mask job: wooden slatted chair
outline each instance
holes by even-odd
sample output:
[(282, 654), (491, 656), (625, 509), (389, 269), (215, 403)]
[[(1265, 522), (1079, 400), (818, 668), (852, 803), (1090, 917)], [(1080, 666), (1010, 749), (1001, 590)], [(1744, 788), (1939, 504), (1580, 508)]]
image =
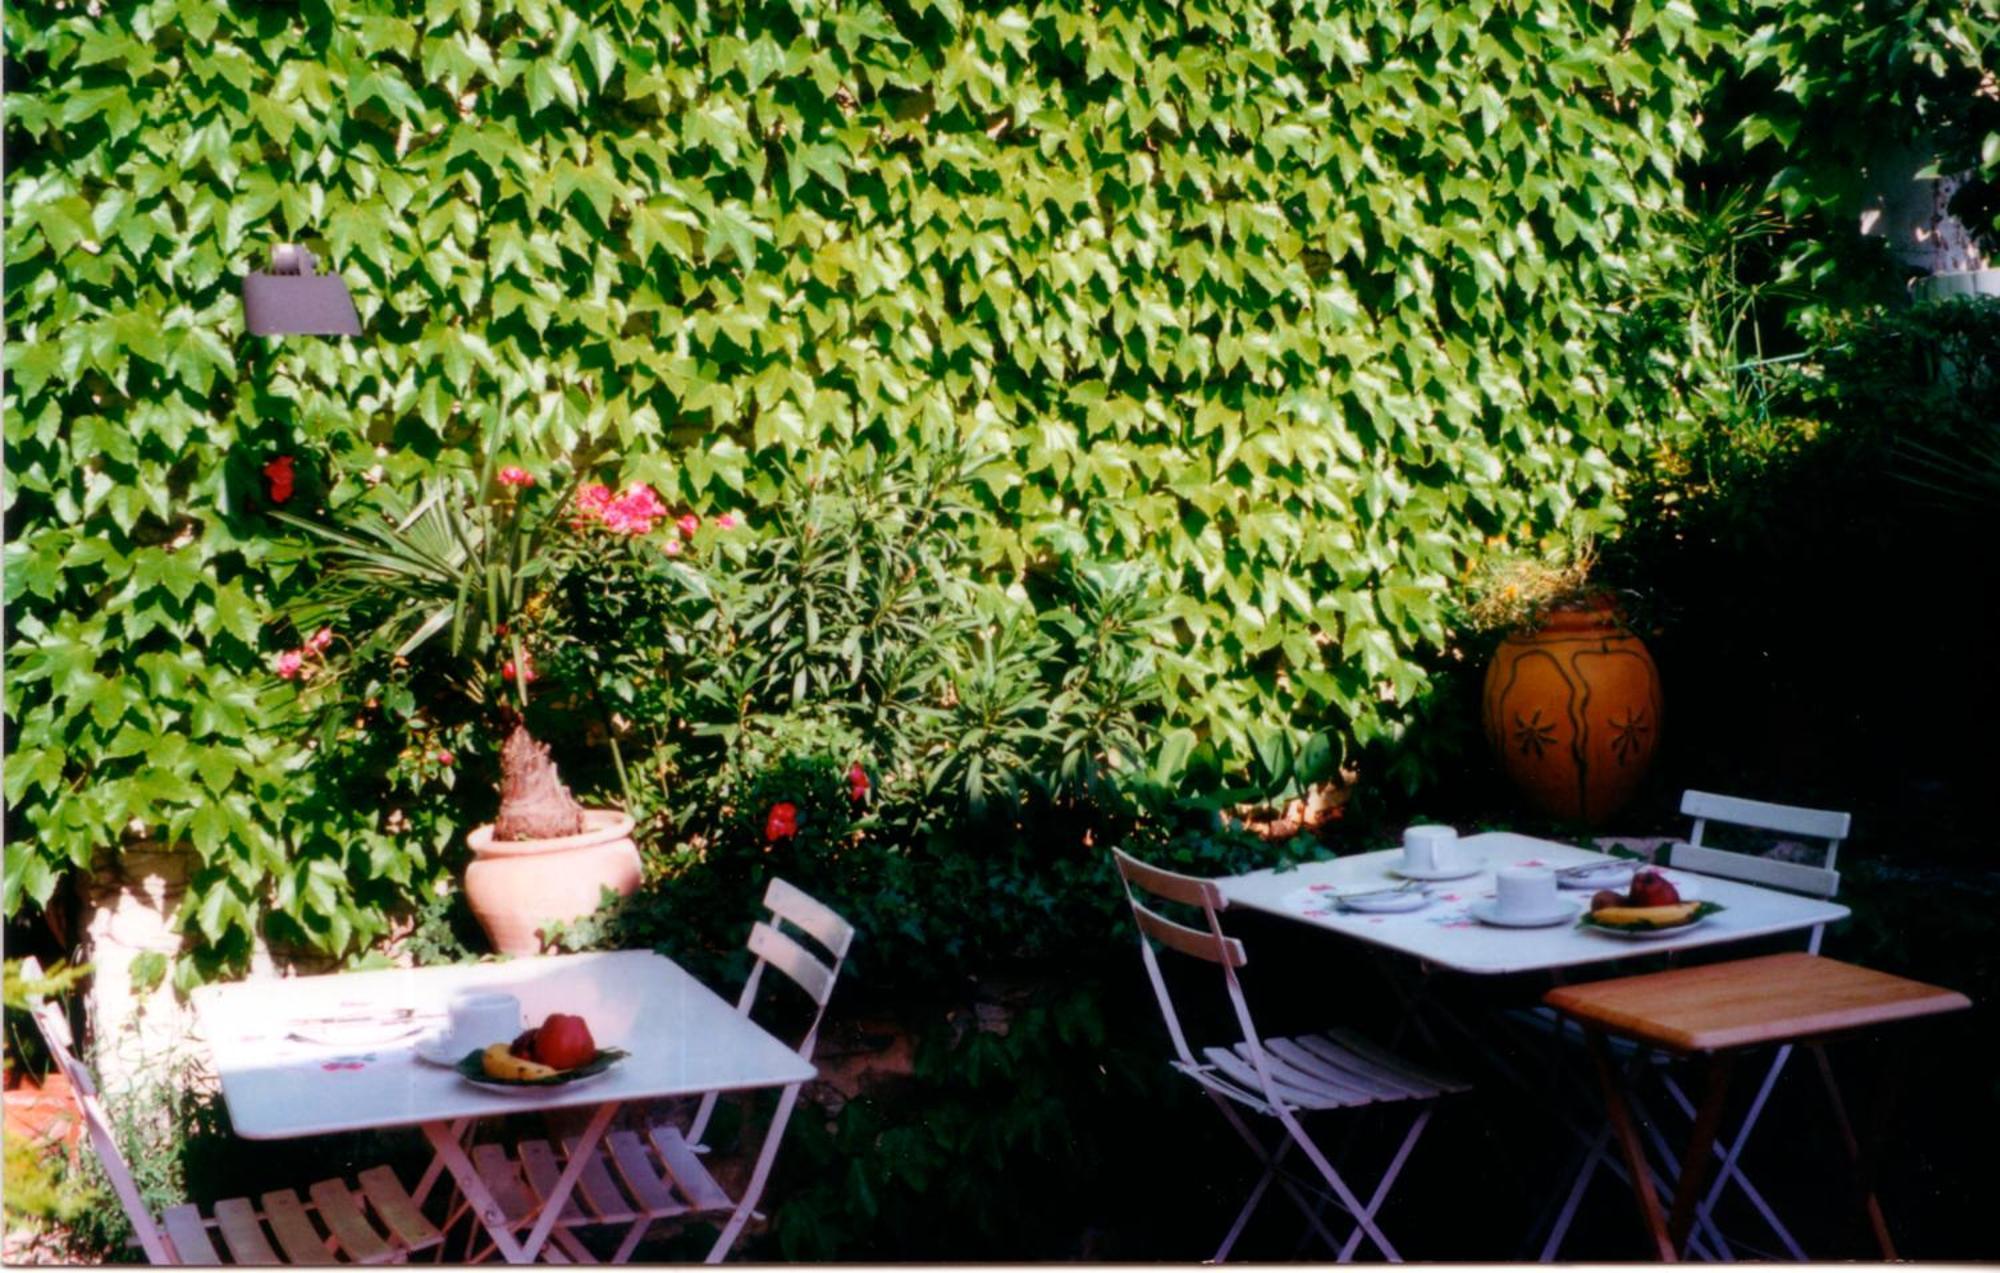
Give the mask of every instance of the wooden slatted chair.
[[(1791, 806), (1689, 789), (1684, 793), (1680, 812), (1694, 819), (1687, 842), (1670, 847), (1668, 865), (1676, 869), (1829, 900), (1838, 894), (1841, 879), (1835, 864), (1840, 847), (1852, 828), (1850, 813)], [(1805, 1261), (1805, 1252), (1739, 1164), (1742, 1152), (1795, 1048), (1788, 1040), (1776, 1049), (1733, 1141), (1716, 1147), (1720, 1156), (1715, 1178), (1696, 1208), (1692, 1219), (1698, 1236), (1725, 1250), (1727, 1241), (1713, 1223), (1712, 1212), (1732, 1183), (1739, 1188), (1792, 1258)], [(1791, 836), (1820, 842), (1825, 846), (1818, 866), (1703, 844), (1712, 823), (1780, 836)], [(1594, 1173), (1610, 1162), (1610, 1128), (1606, 1129), (1586, 1158), (1541, 1254), (1544, 1260), (1553, 1259)], [(1657, 1067), (1664, 1090), (1686, 1118), (1695, 1119), (1698, 1107), (1671, 1067)], [(1640, 1045), (1615, 1035), (1607, 1037), (1606, 1045), (1628, 1058)], [(1818, 954), (1825, 926), (1812, 927), (1805, 950)], [(1671, 1156), (1653, 1120), (1644, 1120), (1662, 1154)], [(1647, 1059), (1672, 1061), (1670, 1053), (1655, 1050)]]
[[(720, 1263), (756, 1212), (785, 1129), (802, 1089), (802, 1083), (785, 1086), (741, 1200), (732, 1200), (704, 1165), (702, 1139), (719, 1098), (714, 1092), (704, 1096), (686, 1133), (670, 1123), (609, 1132), (582, 1170), (575, 1189), (554, 1230), (575, 1255), (573, 1230), (595, 1226), (628, 1226), (611, 1262), (622, 1264), (657, 1223), (720, 1219), (722, 1229), (705, 1260)], [(772, 919), (753, 924), (747, 946), (756, 959), (736, 1005), (739, 1012), (750, 1016), (766, 966), (775, 969), (811, 999), (815, 1010), (797, 1052), (811, 1061), (822, 1019), (854, 935), (853, 927), (829, 908), (783, 880), (772, 879), (763, 901)], [(575, 1141), (566, 1141), (560, 1148), (542, 1139), (521, 1143), (512, 1157), (496, 1146), (481, 1146), (474, 1162), (498, 1198), (533, 1198), (529, 1207), (507, 1213), (529, 1215), (552, 1190), (566, 1166)], [(785, 930), (787, 925), (823, 948), (831, 958), (830, 966)]]
[[(1228, 903), (1212, 881), (1159, 869), (1115, 849), (1111, 850), (1140, 934), (1140, 950), (1176, 1055), (1173, 1067), (1199, 1084), (1265, 1168), (1212, 1259), (1224, 1261), (1273, 1182), (1287, 1194), (1341, 1262), (1351, 1261), (1364, 1236), (1389, 1260), (1401, 1259), (1374, 1219), (1432, 1114), (1431, 1102), (1443, 1095), (1469, 1090), (1465, 1083), (1412, 1064), (1342, 1027), (1289, 1038), (1264, 1038), (1252, 1022), (1236, 971), (1248, 962), (1242, 942), (1224, 935), (1217, 915)], [(1299, 1114), (1405, 1102), (1420, 1106), (1367, 1203), (1362, 1202), (1300, 1123)], [(1243, 1039), (1232, 1046), (1204, 1046), (1199, 1060), (1188, 1043), (1155, 954), (1154, 944), (1219, 966)], [(1294, 1146), (1307, 1157), (1330, 1190), (1333, 1200), (1356, 1224), (1343, 1242), (1330, 1233), (1321, 1220), (1323, 1207), (1308, 1198), (1299, 1181), (1282, 1167)], [(1175, 923), (1142, 904), (1139, 892), (1202, 910), (1207, 931)], [(1238, 1114), (1238, 1106), (1279, 1122), (1282, 1133), (1275, 1147), (1267, 1147)]]
[[(396, 1263), (442, 1242), (442, 1234), (421, 1211), (389, 1167), (375, 1167), (359, 1173), (357, 1185), (333, 1178), (310, 1185), (306, 1200), (290, 1189), (269, 1190), (256, 1199), (232, 1198), (215, 1202), (208, 1217), (192, 1203), (170, 1207), (156, 1220), (145, 1204), (122, 1155), (91, 1076), (75, 1055), (69, 1024), (56, 1003), (44, 999), (30, 1011), (48, 1050), (71, 1084), (90, 1142), (134, 1230), (135, 1239), (151, 1264), (268, 1264)], [(40, 975), (30, 962), (30, 977)]]

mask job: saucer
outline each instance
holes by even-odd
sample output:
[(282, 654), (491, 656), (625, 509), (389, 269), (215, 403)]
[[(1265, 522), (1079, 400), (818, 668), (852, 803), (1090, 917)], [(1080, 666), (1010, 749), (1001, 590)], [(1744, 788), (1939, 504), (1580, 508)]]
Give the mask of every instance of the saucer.
[(448, 1033), (444, 1031), (437, 1031), (421, 1037), (414, 1044), (412, 1050), (419, 1059), (428, 1063), (447, 1068), (455, 1068), (468, 1052), (478, 1050), (472, 1046), (455, 1046), (451, 1044)]
[(1422, 870), (1398, 864), (1389, 868), (1391, 874), (1407, 879), (1429, 882), (1456, 880), (1479, 874), (1485, 867), (1481, 861), (1462, 861), (1456, 864), (1441, 866)]
[(1555, 909), (1531, 916), (1504, 916), (1499, 912), (1496, 898), (1471, 903), (1467, 912), (1484, 924), (1514, 928), (1527, 928), (1548, 927), (1566, 923), (1575, 919), (1579, 913), (1579, 905), (1572, 899), (1560, 899)]
[(1628, 888), (1641, 864), (1627, 861), (1606, 861), (1588, 872), (1567, 874), (1559, 870), (1556, 875), (1559, 888), (1583, 891), (1594, 891), (1606, 889), (1622, 890)]

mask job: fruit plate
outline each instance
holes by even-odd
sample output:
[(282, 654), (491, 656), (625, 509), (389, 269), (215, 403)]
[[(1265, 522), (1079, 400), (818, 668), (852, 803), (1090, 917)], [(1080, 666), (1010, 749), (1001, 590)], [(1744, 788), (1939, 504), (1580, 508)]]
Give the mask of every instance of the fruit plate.
[(1596, 919), (1593, 913), (1587, 912), (1578, 920), (1578, 927), (1610, 936), (1631, 940), (1651, 940), (1678, 933), (1704, 922), (1714, 914), (1724, 910), (1724, 906), (1711, 902), (1699, 903), (1686, 921), (1666, 926), (1631, 926), (1607, 924)]
[(519, 1093), (560, 1087), (600, 1077), (629, 1055), (624, 1049), (600, 1049), (590, 1061), (546, 1078), (514, 1080), (491, 1077), (484, 1072), (481, 1051), (470, 1051), (453, 1066), (465, 1080), (479, 1087), (512, 1093)]

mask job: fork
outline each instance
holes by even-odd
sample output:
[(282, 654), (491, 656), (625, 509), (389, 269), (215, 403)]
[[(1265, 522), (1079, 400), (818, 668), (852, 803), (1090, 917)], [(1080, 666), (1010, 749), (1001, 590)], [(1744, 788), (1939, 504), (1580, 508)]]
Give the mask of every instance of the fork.
[(1429, 885), (1425, 882), (1412, 880), (1399, 885), (1384, 888), (1337, 894), (1333, 895), (1335, 901), (1344, 901), (1376, 898), (1414, 892), (1423, 893), (1428, 891)]

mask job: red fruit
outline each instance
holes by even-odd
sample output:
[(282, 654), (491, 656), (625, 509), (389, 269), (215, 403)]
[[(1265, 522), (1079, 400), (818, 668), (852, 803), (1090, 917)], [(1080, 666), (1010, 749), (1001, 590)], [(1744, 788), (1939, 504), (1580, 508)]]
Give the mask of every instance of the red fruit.
[(536, 1059), (536, 1041), (539, 1030), (530, 1028), (519, 1035), (510, 1045), (510, 1054), (520, 1059), (531, 1060)]
[(1607, 889), (1595, 892), (1590, 900), (1590, 910), (1593, 912), (1610, 907), (1621, 907), (1627, 904), (1623, 896), (1615, 891)]
[(1631, 904), (1636, 907), (1648, 907), (1672, 905), (1679, 903), (1681, 899), (1677, 889), (1665, 878), (1652, 871), (1641, 871), (1634, 876), (1630, 889)]
[(584, 1020), (579, 1016), (556, 1013), (550, 1014), (535, 1034), (535, 1060), (559, 1070), (566, 1070), (585, 1064), (596, 1056), (598, 1049)]

